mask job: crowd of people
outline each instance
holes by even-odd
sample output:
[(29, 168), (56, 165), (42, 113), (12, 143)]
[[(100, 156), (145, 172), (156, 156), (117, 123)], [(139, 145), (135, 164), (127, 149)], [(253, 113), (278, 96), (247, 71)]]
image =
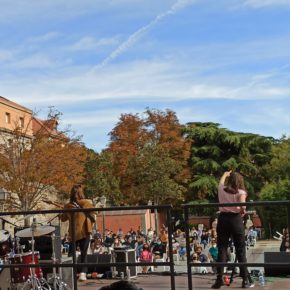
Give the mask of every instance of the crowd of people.
[[(150, 262), (155, 261), (158, 259), (167, 259), (169, 255), (168, 250), (168, 229), (164, 224), (158, 233), (151, 228), (144, 232), (140, 227), (136, 230), (132, 228), (127, 232), (124, 233), (121, 227), (116, 233), (106, 228), (104, 236), (98, 229), (92, 236), (87, 252), (89, 254), (110, 254), (115, 249), (125, 248), (130, 249), (135, 249), (136, 253), (136, 259), (141, 262)], [(203, 225), (198, 229), (193, 226), (189, 232), (190, 248), (190, 256), (193, 262), (216, 262), (218, 255), (216, 227), (207, 230)], [(178, 228), (173, 234), (172, 238), (173, 252), (174, 255), (178, 255), (178, 260), (185, 260), (187, 255), (186, 250), (186, 243), (185, 232)], [(69, 234), (66, 234), (62, 240), (63, 253), (70, 255), (71, 240)], [(204, 268), (196, 267), (193, 272), (204, 272)], [(143, 273), (147, 273), (151, 267), (143, 266)], [(76, 245), (77, 257), (80, 253), (79, 244)]]
[[(167, 226), (163, 225), (158, 233), (149, 227), (146, 232), (140, 228), (136, 229), (131, 228), (129, 231), (125, 232), (120, 228), (116, 233), (106, 228), (104, 236), (98, 229), (92, 236), (87, 252), (89, 254), (111, 254), (113, 250), (122, 248), (135, 249), (137, 261), (144, 262), (151, 262), (161, 258), (165, 260), (169, 257), (168, 248), (168, 231)], [(209, 230), (203, 224), (198, 227), (192, 227), (189, 232), (190, 248), (190, 253), (191, 261), (195, 263), (218, 262), (217, 232), (216, 229), (217, 219), (213, 219), (212, 226)], [(185, 260), (187, 255), (186, 250), (186, 243), (185, 232), (178, 228), (172, 235), (173, 254), (178, 256), (178, 260)], [(62, 243), (63, 253), (70, 255), (71, 240), (69, 234), (65, 234)], [(227, 259), (228, 262), (234, 262), (235, 256), (233, 242), (229, 240)], [(251, 227), (245, 239), (253, 245), (253, 241), (258, 237), (254, 227)], [(197, 267), (192, 268), (193, 273), (206, 273), (210, 270), (205, 267)], [(149, 266), (142, 266), (142, 272), (146, 273), (152, 268)], [(76, 245), (77, 257), (80, 253), (79, 244)], [(212, 266), (212, 271), (216, 273), (216, 268)]]

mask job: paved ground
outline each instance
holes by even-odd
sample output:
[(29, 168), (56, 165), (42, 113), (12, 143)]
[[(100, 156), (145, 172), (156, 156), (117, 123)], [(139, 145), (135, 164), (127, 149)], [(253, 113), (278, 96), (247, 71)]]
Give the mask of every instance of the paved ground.
[[(163, 269), (162, 267), (158, 267), (156, 271), (152, 274), (146, 275), (139, 275), (131, 280), (144, 290), (151, 290), (164, 289), (171, 290), (170, 277), (168, 274), (162, 273)], [(247, 254), (248, 262), (264, 262), (264, 251), (278, 251), (279, 249), (280, 241), (259, 241), (255, 247), (250, 247)], [(255, 289), (272, 290), (272, 289), (279, 290), (290, 290), (290, 277), (265, 277), (266, 281), (266, 285), (264, 287), (260, 286), (257, 280), (255, 282)], [(179, 265), (176, 265), (175, 269), (177, 274), (175, 277), (175, 289), (178, 290), (188, 289), (188, 283), (186, 271), (186, 261), (180, 261)], [(214, 283), (215, 275), (209, 273), (204, 275), (198, 274), (192, 275), (192, 279), (193, 289), (211, 289), (211, 285)], [(103, 286), (108, 285), (117, 280), (109, 279), (99, 279), (97, 280), (88, 280), (85, 282), (78, 282), (78, 290), (98, 290)], [(230, 287), (224, 286), (220, 289), (241, 289), (241, 279), (236, 277)]]

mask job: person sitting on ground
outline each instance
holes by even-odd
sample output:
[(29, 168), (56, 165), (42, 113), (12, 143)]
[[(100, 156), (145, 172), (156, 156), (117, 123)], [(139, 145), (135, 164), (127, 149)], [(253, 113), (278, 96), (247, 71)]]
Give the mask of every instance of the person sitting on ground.
[(102, 245), (102, 241), (101, 239), (97, 239), (95, 242), (94, 253), (97, 254), (102, 254), (107, 253), (109, 252), (105, 249), (107, 248)]
[(186, 244), (185, 233), (184, 233), (180, 231), (179, 236), (176, 237), (177, 242), (178, 240), (179, 245), (178, 252), (181, 259), (182, 260), (184, 260), (186, 255)]
[[(207, 273), (207, 271), (206, 267), (202, 266), (193, 266), (192, 269), (192, 273), (196, 274), (200, 274), (203, 273), (203, 274)], [(198, 256), (197, 253), (193, 253), (192, 256), (192, 261), (193, 263), (197, 263), (198, 264), (202, 262), (200, 261)]]
[(247, 239), (249, 246), (255, 246), (257, 237), (257, 232), (253, 229), (255, 228), (251, 227), (248, 232)]
[(189, 235), (191, 242), (198, 241), (198, 232), (195, 227), (192, 227), (192, 228), (189, 233)]
[(121, 238), (115, 238), (113, 245), (113, 248), (119, 248), (123, 247), (122, 243), (120, 239)]
[(70, 249), (71, 245), (71, 239), (69, 235), (67, 234), (65, 234), (65, 235), (61, 242), (63, 247), (63, 253), (68, 253)]
[(153, 254), (154, 260), (163, 258), (164, 252), (164, 247), (161, 242), (160, 239), (156, 239), (158, 240), (153, 244), (152, 248), (152, 252)]
[(200, 238), (201, 240), (200, 239), (200, 244), (201, 244), (204, 246), (204, 250), (208, 244), (209, 240), (209, 236), (207, 231), (205, 230), (203, 230)]
[[(139, 261), (142, 262), (152, 262), (152, 254), (151, 252), (148, 244), (144, 244), (143, 247), (143, 249), (140, 254)], [(148, 272), (148, 268), (150, 267), (147, 266), (142, 266), (142, 273), (146, 273)]]
[[(211, 242), (211, 247), (209, 248), (208, 257), (210, 262), (217, 262), (218, 258), (218, 251), (217, 244), (215, 239), (212, 239)], [(212, 269), (215, 274), (216, 272), (216, 267), (214, 266), (213, 265)]]
[(199, 261), (202, 263), (208, 262), (208, 259), (207, 254), (206, 256), (203, 252), (202, 254), (202, 246), (198, 246), (196, 250), (196, 253)]
[(90, 255), (95, 253), (95, 248), (96, 240), (95, 239), (91, 239), (90, 242), (89, 248), (88, 249), (87, 254), (91, 254)]
[(98, 290), (143, 290), (143, 289), (138, 287), (133, 283), (128, 281), (122, 280), (113, 283), (107, 286), (104, 286)]

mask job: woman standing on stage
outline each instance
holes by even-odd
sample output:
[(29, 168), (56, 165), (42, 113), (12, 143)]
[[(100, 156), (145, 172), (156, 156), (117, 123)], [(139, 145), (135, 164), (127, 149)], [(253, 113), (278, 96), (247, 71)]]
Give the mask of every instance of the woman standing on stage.
[[(89, 246), (90, 238), (91, 233), (92, 235), (93, 219), (93, 213), (77, 212), (73, 214), (69, 213), (63, 213), (61, 216), (61, 220), (64, 222), (69, 220), (69, 236), (73, 239), (72, 232), (72, 218), (74, 218), (75, 228), (75, 237), (76, 243), (75, 250), (79, 246), (81, 254), (81, 258), (80, 263), (87, 263), (87, 251)], [(72, 187), (70, 195), (70, 202), (64, 206), (64, 209), (77, 208), (94, 208), (92, 201), (85, 198), (83, 191), (82, 186), (77, 184)], [(86, 277), (87, 267), (83, 267), (79, 277), (79, 281), (85, 281)], [(72, 254), (72, 248), (71, 246), (69, 254)]]
[[(218, 262), (227, 262), (227, 250), (229, 243), (229, 238), (232, 237), (235, 247), (237, 260), (241, 263), (246, 263), (247, 259), (246, 258), (245, 231), (242, 216), (245, 214), (246, 206), (224, 206), (219, 208), (220, 212), (217, 227), (217, 244), (219, 252), (218, 255)], [(227, 171), (222, 176), (219, 183), (218, 192), (219, 203), (242, 203), (246, 201), (247, 194), (245, 189), (243, 176), (237, 172)], [(245, 265), (240, 268), (240, 275), (243, 279), (242, 284), (242, 288), (250, 288), (255, 287)], [(213, 289), (218, 289), (223, 285), (223, 281), (222, 277), (223, 273), (223, 267), (217, 267), (217, 278), (215, 282), (212, 286)], [(227, 178), (227, 182), (225, 182)]]

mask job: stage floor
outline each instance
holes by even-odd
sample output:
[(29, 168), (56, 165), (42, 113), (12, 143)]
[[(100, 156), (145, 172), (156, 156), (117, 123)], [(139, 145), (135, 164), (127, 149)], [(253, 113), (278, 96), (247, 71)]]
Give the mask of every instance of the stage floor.
[[(170, 282), (170, 276), (158, 275), (152, 275), (140, 276), (131, 279), (136, 285), (144, 290), (155, 290), (160, 289), (169, 290), (171, 289)], [(266, 277), (266, 285), (263, 287), (259, 285), (258, 281), (255, 281), (255, 288), (252, 289), (261, 290), (270, 290), (274, 289), (281, 290), (289, 290), (290, 278)], [(211, 274), (207, 274), (203, 275), (193, 275), (192, 281), (193, 289), (200, 290), (200, 289), (209, 290), (214, 282), (215, 276)], [(118, 280), (108, 279), (100, 279), (98, 280), (88, 280), (84, 282), (78, 282), (78, 290), (99, 290), (103, 286), (108, 285)], [(175, 276), (175, 290), (183, 290), (188, 289), (188, 283), (186, 274), (183, 274)], [(242, 280), (236, 277), (230, 287), (223, 286), (221, 289), (241, 289)]]

